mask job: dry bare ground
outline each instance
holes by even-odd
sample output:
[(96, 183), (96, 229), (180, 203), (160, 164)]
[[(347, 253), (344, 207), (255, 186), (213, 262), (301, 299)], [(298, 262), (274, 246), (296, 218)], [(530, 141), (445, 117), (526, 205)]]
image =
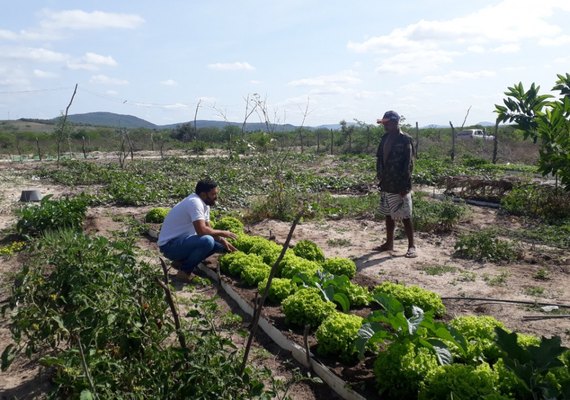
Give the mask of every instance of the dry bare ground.
[[(472, 262), (455, 258), (453, 248), (457, 232), (448, 235), (416, 234), (418, 257), (414, 259), (405, 258), (406, 240), (397, 235), (394, 252), (377, 253), (372, 249), (383, 242), (385, 232), (384, 223), (366, 220), (328, 220), (301, 223), (293, 235), (293, 244), (300, 239), (310, 239), (319, 245), (327, 256), (340, 256), (354, 258), (358, 267), (357, 281), (371, 286), (385, 280), (418, 285), (438, 293), (444, 298), (457, 297), (463, 300), (444, 300), (449, 317), (468, 314), (495, 316), (511, 329), (540, 336), (560, 336), (565, 345), (570, 345), (570, 319), (545, 319), (529, 321), (522, 318), (540, 314), (536, 309), (522, 304), (468, 300), (474, 297), (501, 300), (510, 300), (568, 305), (570, 297), (570, 255), (565, 250), (528, 245), (523, 260), (505, 265)], [(17, 205), (21, 191), (25, 189), (40, 189), (43, 195), (51, 194), (59, 196), (83, 190), (45, 184), (39, 181), (23, 179), (12, 163), (0, 166), (0, 231), (4, 232), (15, 223), (14, 210)], [(15, 363), (8, 372), (0, 373), (0, 399), (17, 398), (39, 398), (49, 387), (46, 376), (33, 361), (22, 360)], [(149, 207), (106, 207), (90, 209), (86, 228), (92, 233), (105, 235), (125, 228), (116, 215), (129, 215), (142, 219)], [(505, 227), (516, 227), (516, 221), (500, 215), (493, 209), (473, 207), (471, 217), (460, 226), (458, 230), (477, 230), (487, 226), (499, 225)], [(257, 343), (258, 353), (268, 352), (259, 359), (278, 374), (290, 379), (291, 365), (286, 361), (287, 357), (263, 335), (259, 335)], [(267, 237), (274, 236), (278, 242), (284, 242), (291, 224), (278, 221), (267, 220), (249, 227), (250, 233)], [(0, 302), (7, 298), (13, 274), (21, 266), (17, 256), (0, 260)], [(310, 385), (303, 383), (294, 385), (290, 394), (294, 399), (338, 398), (323, 385)], [(0, 318), (0, 351), (10, 342), (7, 316)], [(148, 239), (141, 239), (141, 244), (149, 257), (159, 259), (156, 244)], [(218, 292), (223, 309), (238, 311), (233, 303)], [(535, 279), (539, 270), (548, 271), (548, 280)], [(214, 296), (216, 288), (203, 289), (205, 295)], [(440, 274), (429, 273), (434, 267), (443, 267)], [(178, 295), (187, 296), (186, 292), (179, 286)]]

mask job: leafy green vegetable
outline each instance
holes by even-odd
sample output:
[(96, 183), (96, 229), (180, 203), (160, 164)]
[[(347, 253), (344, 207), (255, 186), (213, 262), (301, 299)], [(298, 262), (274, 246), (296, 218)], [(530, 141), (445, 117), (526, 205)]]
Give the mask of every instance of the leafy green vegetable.
[(335, 311), (327, 316), (327, 317), (319, 327), (316, 332), (316, 336), (318, 344), (317, 351), (322, 355), (339, 355), (341, 359), (348, 360), (355, 358), (358, 352), (353, 344), (356, 339), (363, 320), (362, 317), (338, 312)]
[(433, 311), (436, 316), (441, 316), (445, 314), (445, 307), (442, 302), (441, 298), (438, 294), (419, 287), (415, 285), (406, 286), (402, 284), (393, 283), (388, 281), (386, 281), (376, 286), (373, 290), (373, 296), (384, 295), (392, 296), (402, 303), (404, 306), (406, 311), (406, 315), (410, 315), (412, 310), (412, 306), (416, 306), (420, 308), (424, 311)]
[(214, 228), (220, 230), (227, 230), (237, 234), (243, 233), (244, 229), (244, 225), (238, 218), (232, 217), (227, 216), (215, 221)]
[(346, 258), (338, 257), (332, 257), (326, 259), (323, 264), (324, 269), (332, 274), (337, 275), (344, 275), (351, 279), (355, 276), (356, 272), (356, 266), (355, 262), (350, 259)]
[(149, 210), (145, 216), (145, 222), (152, 223), (162, 223), (170, 210), (170, 208), (162, 207), (156, 207), (158, 208), (153, 208)]
[(282, 308), (287, 322), (296, 325), (303, 327), (306, 325), (313, 327), (318, 327), (326, 317), (336, 309), (334, 303), (322, 299), (318, 289), (314, 288), (300, 288), (299, 290), (285, 299), (282, 303)]
[[(268, 298), (271, 302), (279, 304), (280, 303), (297, 289), (297, 285), (293, 283), (291, 279), (285, 278), (273, 278), (271, 284), (268, 295)], [(268, 281), (269, 280), (265, 279), (258, 283), (258, 291), (262, 294), (265, 290)]]
[(309, 240), (300, 240), (293, 248), (294, 253), (299, 257), (303, 258), (307, 260), (319, 262), (323, 262), (325, 259), (323, 251), (313, 242)]

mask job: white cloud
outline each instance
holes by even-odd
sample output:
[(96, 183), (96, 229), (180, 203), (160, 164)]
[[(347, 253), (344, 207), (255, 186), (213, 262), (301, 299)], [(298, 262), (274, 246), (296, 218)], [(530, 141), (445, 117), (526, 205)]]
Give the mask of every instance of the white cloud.
[(168, 79), (166, 80), (160, 81), (161, 84), (165, 86), (177, 86), (178, 84), (179, 83), (172, 79)]
[(472, 72), (462, 71), (452, 71), (444, 75), (433, 75), (424, 77), (422, 80), (423, 83), (432, 84), (447, 84), (482, 78), (492, 77), (496, 75), (494, 71), (483, 70), (481, 71)]
[(251, 80), (248, 82), (254, 85), (258, 85), (262, 83), (262, 81), (258, 80)]
[(0, 58), (9, 59), (14, 59), (41, 62), (61, 62), (69, 59), (68, 55), (62, 53), (56, 52), (42, 48), (20, 47), (16, 48), (0, 48)]
[(142, 25), (145, 21), (142, 17), (132, 14), (111, 13), (99, 11), (87, 12), (80, 10), (69, 10), (59, 11), (43, 10), (44, 19), (40, 22), (43, 28), (54, 29), (69, 29), (76, 30), (116, 28), (123, 29), (133, 29)]
[(492, 49), (493, 52), (500, 53), (515, 53), (520, 51), (520, 45), (518, 44), (512, 43), (510, 44), (506, 44)]
[(523, 41), (532, 41), (544, 46), (570, 44), (570, 35), (561, 35), (562, 28), (549, 19), (561, 11), (570, 11), (569, 3), (559, 0), (543, 0), (538, 8), (534, 0), (504, 0), (467, 15), (447, 20), (423, 20), (395, 29), (384, 35), (373, 36), (362, 41), (349, 41), (346, 48), (357, 53), (371, 53), (384, 55), (376, 70), (380, 72), (405, 73), (415, 73), (419, 71), (428, 71), (444, 63), (453, 62), (456, 57), (465, 53), (465, 49), (470, 52), (483, 53), (489, 49), (498, 53), (511, 53), (520, 51)]
[(327, 87), (358, 84), (361, 83), (361, 79), (357, 77), (355, 71), (345, 71), (336, 74), (326, 75), (322, 75), (310, 78), (306, 78), (295, 80), (288, 82), (288, 85), (293, 86)]
[(380, 64), (376, 69), (376, 72), (383, 73), (389, 73), (404, 74), (422, 72), (427, 72), (435, 69), (441, 65), (450, 63), (453, 61), (453, 57), (459, 53), (440, 50), (432, 50), (427, 49), (410, 52), (403, 52), (382, 60)]
[(255, 68), (247, 62), (235, 62), (231, 63), (213, 63), (208, 65), (208, 68), (214, 70), (222, 71), (239, 70), (249, 70), (247, 71), (255, 70)]
[(33, 75), (38, 78), (54, 78), (58, 76), (54, 73), (45, 71), (38, 69), (34, 69), (33, 71)]
[(102, 66), (109, 66), (113, 67), (117, 65), (117, 62), (110, 56), (105, 56), (90, 52), (88, 52), (79, 60), (69, 61), (67, 65), (69, 69), (76, 70), (86, 70), (93, 71), (98, 70)]
[(92, 76), (89, 82), (94, 84), (109, 85), (127, 85), (129, 82), (125, 80), (114, 78), (109, 77), (105, 75), (96, 75)]
[(570, 35), (558, 35), (560, 36), (553, 37), (543, 38), (539, 40), (539, 45), (544, 46), (552, 47), (555, 46), (561, 46), (570, 44)]

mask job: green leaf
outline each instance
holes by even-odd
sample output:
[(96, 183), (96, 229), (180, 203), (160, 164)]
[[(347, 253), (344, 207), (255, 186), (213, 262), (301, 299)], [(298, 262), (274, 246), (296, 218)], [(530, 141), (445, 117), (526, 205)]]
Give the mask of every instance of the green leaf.
[(350, 302), (347, 295), (343, 293), (335, 293), (332, 300), (340, 305), (342, 309), (345, 313), (349, 311), (350, 307)]
[(6, 371), (9, 366), (10, 366), (14, 359), (16, 354), (16, 349), (14, 344), (9, 344), (4, 350), (2, 353), (1, 360), (1, 369), (2, 371)]
[(93, 400), (94, 398), (94, 397), (90, 390), (85, 389), (85, 390), (82, 391), (80, 395), (80, 400)]

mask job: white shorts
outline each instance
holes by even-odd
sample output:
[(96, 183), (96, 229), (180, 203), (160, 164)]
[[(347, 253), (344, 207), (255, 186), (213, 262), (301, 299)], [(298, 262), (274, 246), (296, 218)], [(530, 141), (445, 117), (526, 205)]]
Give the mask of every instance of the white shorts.
[(404, 196), (397, 194), (381, 192), (380, 205), (380, 212), (386, 216), (390, 216), (394, 220), (408, 219), (412, 217), (412, 201), (411, 192), (410, 192)]

